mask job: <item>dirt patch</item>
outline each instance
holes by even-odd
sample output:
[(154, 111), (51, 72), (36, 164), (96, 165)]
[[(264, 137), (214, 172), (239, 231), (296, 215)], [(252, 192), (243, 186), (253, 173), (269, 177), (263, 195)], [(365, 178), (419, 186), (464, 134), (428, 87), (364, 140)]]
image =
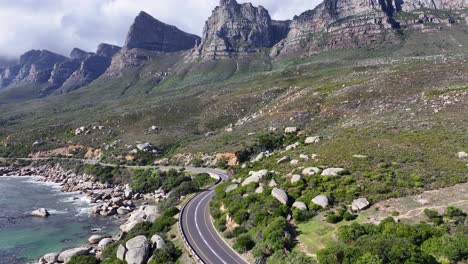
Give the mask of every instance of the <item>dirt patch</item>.
[(424, 192), (420, 195), (390, 199), (374, 204), (368, 211), (364, 212), (370, 222), (377, 223), (385, 218), (393, 215), (394, 218), (406, 223), (419, 223), (419, 222), (427, 219), (423, 210), (427, 208), (435, 210), (442, 214), (448, 206), (452, 205), (458, 207), (464, 211), (468, 211), (468, 182), (450, 187), (434, 190)]

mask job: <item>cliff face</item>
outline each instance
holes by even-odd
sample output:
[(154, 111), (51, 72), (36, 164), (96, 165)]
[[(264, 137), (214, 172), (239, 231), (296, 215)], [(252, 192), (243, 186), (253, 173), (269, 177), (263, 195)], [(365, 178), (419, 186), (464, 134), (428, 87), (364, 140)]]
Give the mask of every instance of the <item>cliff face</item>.
[(198, 55), (206, 59), (213, 58), (224, 57), (234, 53), (244, 53), (253, 52), (265, 47), (271, 47), (287, 35), (289, 28), (289, 21), (272, 21), (272, 20), (267, 10), (261, 6), (255, 8), (251, 3), (239, 4), (234, 0), (221, 0), (219, 6), (215, 8), (212, 14), (206, 22), (203, 33), (202, 42), (197, 51)]
[(82, 87), (87, 85), (102, 75), (109, 67), (111, 63), (113, 56), (120, 51), (121, 48), (117, 46), (103, 43), (99, 45), (95, 54), (89, 55), (82, 60), (79, 64), (78, 68), (64, 81), (59, 90), (61, 92), (68, 92)]
[(147, 50), (167, 52), (172, 52), (191, 49), (195, 47), (200, 42), (200, 38), (198, 36), (181, 31), (176, 26), (168, 25), (154, 18), (145, 12), (141, 12), (136, 18), (127, 35), (125, 45), (125, 49), (133, 49), (135, 48)]
[[(468, 1), (464, 0), (410, 0), (406, 1), (398, 0), (325, 0), (313, 10), (309, 10), (294, 18), (290, 26), (288, 36), (275, 46), (271, 52), (272, 56), (286, 57), (291, 56), (307, 56), (324, 51), (338, 49), (359, 47), (363, 46), (370, 47), (377, 45), (396, 43), (401, 42), (394, 29), (403, 27), (421, 28), (421, 24), (425, 23), (424, 17), (427, 10), (461, 10), (468, 7)], [(406, 21), (396, 16), (402, 13), (411, 13), (422, 18)], [(431, 14), (432, 19), (427, 22), (434, 23), (449, 24), (453, 22), (449, 19), (436, 18)]]
[(0, 76), (0, 89), (9, 85), (19, 85), (26, 84), (43, 83), (47, 81), (55, 65), (56, 64), (67, 60), (67, 58), (58, 54), (45, 50), (31, 50), (21, 56), (18, 64), (4, 69)]

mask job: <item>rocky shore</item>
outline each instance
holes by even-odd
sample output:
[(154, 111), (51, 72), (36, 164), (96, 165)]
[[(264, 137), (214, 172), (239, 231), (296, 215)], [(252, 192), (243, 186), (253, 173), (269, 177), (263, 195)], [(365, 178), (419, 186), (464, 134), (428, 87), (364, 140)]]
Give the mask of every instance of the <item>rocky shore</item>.
[[(148, 200), (158, 201), (163, 199), (168, 195), (163, 192), (158, 191), (153, 194), (144, 194), (135, 192), (127, 185), (119, 185), (105, 184), (95, 181), (95, 176), (85, 173), (81, 174), (77, 174), (72, 171), (68, 171), (58, 164), (46, 164), (48, 165), (19, 167), (15, 166), (4, 167), (0, 167), (0, 176), (40, 176), (37, 181), (57, 183), (61, 185), (61, 191), (66, 192), (77, 192), (84, 196), (86, 201), (93, 205), (89, 211), (89, 214), (106, 217), (118, 215), (123, 224), (120, 227), (121, 232), (112, 236), (105, 234), (96, 234), (91, 236), (88, 240), (89, 244), (78, 248), (68, 249), (58, 253), (49, 253), (40, 258), (37, 263), (44, 264), (67, 263), (73, 256), (80, 255), (95, 255), (98, 259), (106, 247), (119, 240), (137, 224), (147, 221), (155, 221), (159, 216), (158, 208), (152, 205), (148, 205)], [(151, 243), (147, 240), (148, 248), (152, 247)], [(129, 257), (133, 254), (125, 254)], [(156, 237), (154, 241), (159, 241)]]

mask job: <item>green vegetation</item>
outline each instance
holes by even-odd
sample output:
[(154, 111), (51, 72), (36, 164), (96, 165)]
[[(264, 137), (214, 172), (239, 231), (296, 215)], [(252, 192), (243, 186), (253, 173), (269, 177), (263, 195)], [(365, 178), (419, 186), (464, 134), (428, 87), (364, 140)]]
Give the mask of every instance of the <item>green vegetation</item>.
[[(377, 226), (370, 224), (360, 224), (354, 223), (350, 225), (340, 227), (338, 233), (339, 240), (333, 243), (326, 248), (319, 251), (317, 255), (319, 262), (327, 264), (342, 263), (453, 263), (464, 260), (468, 257), (468, 238), (464, 224), (464, 217), (462, 222), (456, 221), (453, 225), (453, 219), (461, 216), (467, 217), (459, 208), (449, 207), (446, 214), (447, 219), (445, 224), (435, 225), (421, 224), (413, 226), (394, 222), (393, 218), (388, 218)], [(426, 212), (432, 217), (438, 217), (431, 211)]]
[(178, 197), (195, 192), (213, 183), (215, 181), (209, 175), (204, 173), (198, 174), (192, 177), (181, 171), (173, 170), (165, 171), (149, 169), (150, 170), (136, 170), (131, 177), (131, 187), (138, 192), (147, 193), (153, 192), (161, 188), (166, 192), (172, 191), (173, 195)]
[[(68, 263), (73, 264), (98, 264), (100, 263), (98, 259), (95, 258), (97, 257), (91, 256), (83, 256), (79, 255), (81, 256), (76, 256), (72, 257)], [(109, 264), (108, 262), (107, 264)]]

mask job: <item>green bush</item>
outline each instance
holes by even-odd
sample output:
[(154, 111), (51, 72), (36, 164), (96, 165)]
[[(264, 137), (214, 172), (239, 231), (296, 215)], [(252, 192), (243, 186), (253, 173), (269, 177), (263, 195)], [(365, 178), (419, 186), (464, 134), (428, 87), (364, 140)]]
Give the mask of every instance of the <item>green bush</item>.
[(293, 219), (299, 222), (305, 222), (309, 220), (313, 217), (313, 215), (310, 211), (306, 210), (293, 209)]
[(329, 214), (326, 219), (327, 222), (330, 223), (334, 224), (337, 223), (341, 222), (343, 219), (344, 218), (336, 214)]
[(276, 251), (272, 256), (268, 258), (267, 264), (282, 264), (286, 263), (303, 264), (316, 264), (317, 262), (312, 258), (300, 252), (295, 252), (287, 253), (283, 251)]
[(182, 255), (182, 251), (175, 246), (171, 241), (166, 241), (166, 245), (163, 249), (155, 250), (153, 254), (153, 260), (148, 263), (149, 264), (166, 264), (175, 263), (180, 256)]
[(101, 264), (127, 264), (127, 262), (122, 260), (118, 259), (114, 256), (113, 258), (109, 258), (104, 260), (104, 261), (101, 262)]
[(351, 221), (355, 219), (356, 217), (355, 215), (347, 211), (347, 213), (346, 211), (343, 215), (343, 219), (346, 221)]
[(100, 262), (93, 256), (73, 256), (68, 263), (71, 264), (97, 264)]
[(237, 238), (235, 244), (234, 242), (233, 248), (237, 251), (241, 253), (244, 253), (252, 249), (255, 245), (255, 243), (248, 234), (242, 234)]

